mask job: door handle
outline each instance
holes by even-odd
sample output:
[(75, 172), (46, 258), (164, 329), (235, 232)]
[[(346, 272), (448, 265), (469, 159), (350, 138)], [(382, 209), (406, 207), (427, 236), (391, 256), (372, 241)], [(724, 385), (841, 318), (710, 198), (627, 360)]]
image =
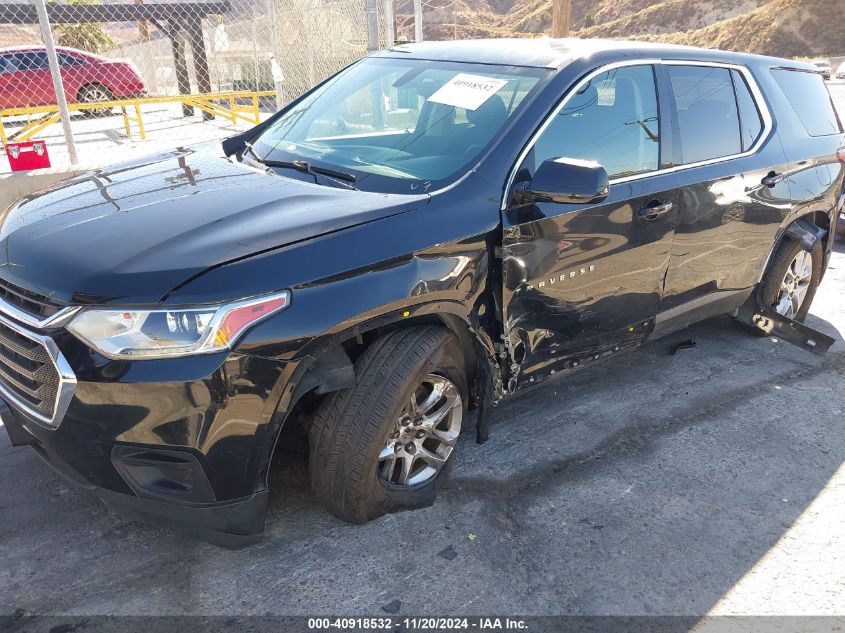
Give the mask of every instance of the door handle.
[(644, 207), (638, 210), (638, 216), (643, 220), (650, 221), (654, 221), (667, 214), (673, 209), (673, 202), (667, 201), (653, 200)]
[(772, 187), (780, 182), (784, 180), (784, 174), (778, 173), (771, 171), (761, 180), (761, 184), (765, 186)]

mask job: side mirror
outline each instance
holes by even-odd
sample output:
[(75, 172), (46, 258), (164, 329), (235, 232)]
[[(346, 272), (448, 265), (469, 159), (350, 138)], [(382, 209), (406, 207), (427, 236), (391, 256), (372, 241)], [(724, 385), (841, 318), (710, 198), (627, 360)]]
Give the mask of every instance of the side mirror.
[(575, 204), (582, 203), (599, 202), (609, 195), (609, 177), (604, 167), (596, 162), (564, 157), (546, 160), (539, 167), (530, 182), (520, 183), (514, 191), (519, 203), (540, 202), (565, 203)]

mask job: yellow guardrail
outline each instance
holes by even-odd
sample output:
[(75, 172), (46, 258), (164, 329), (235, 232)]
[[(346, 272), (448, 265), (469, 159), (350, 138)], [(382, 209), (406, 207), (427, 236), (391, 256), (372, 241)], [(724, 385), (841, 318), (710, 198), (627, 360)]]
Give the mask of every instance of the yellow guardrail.
[[(232, 91), (228, 92), (169, 96), (163, 97), (141, 97), (101, 102), (67, 104), (70, 113), (120, 108), (127, 136), (132, 137), (131, 123), (136, 125), (141, 141), (146, 139), (141, 106), (168, 103), (176, 103), (196, 108), (209, 114), (229, 120), (234, 123), (240, 120), (255, 124), (260, 123), (259, 98), (275, 96), (275, 91)], [(20, 108), (0, 109), (0, 142), (4, 145), (10, 141), (27, 141), (49, 126), (58, 122), (60, 118), (57, 105), (47, 105)], [(5, 128), (7, 123), (4, 119), (22, 116), (29, 117), (22, 127), (13, 133), (7, 134)], [(249, 104), (237, 102), (249, 98)]]

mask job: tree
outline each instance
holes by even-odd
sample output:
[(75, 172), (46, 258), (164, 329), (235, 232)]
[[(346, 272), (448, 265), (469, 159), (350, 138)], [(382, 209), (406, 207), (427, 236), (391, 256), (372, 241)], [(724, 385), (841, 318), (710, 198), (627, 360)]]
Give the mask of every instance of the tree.
[[(105, 53), (114, 48), (116, 42), (104, 29), (100, 23), (86, 23), (82, 24), (54, 24), (54, 32), (57, 44), (68, 47), (80, 49), (93, 53)], [(70, 0), (68, 4), (85, 5), (100, 5), (99, 0)]]

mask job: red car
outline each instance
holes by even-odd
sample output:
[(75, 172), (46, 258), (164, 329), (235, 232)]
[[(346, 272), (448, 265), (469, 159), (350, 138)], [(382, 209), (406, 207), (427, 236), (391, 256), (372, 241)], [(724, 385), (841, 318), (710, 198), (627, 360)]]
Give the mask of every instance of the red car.
[[(131, 61), (114, 61), (88, 52), (58, 46), (57, 50), (67, 102), (97, 102), (142, 95), (145, 91), (145, 84), (136, 66)], [(0, 109), (25, 107), (54, 104), (56, 99), (45, 47), (35, 46), (21, 46), (0, 49)]]

